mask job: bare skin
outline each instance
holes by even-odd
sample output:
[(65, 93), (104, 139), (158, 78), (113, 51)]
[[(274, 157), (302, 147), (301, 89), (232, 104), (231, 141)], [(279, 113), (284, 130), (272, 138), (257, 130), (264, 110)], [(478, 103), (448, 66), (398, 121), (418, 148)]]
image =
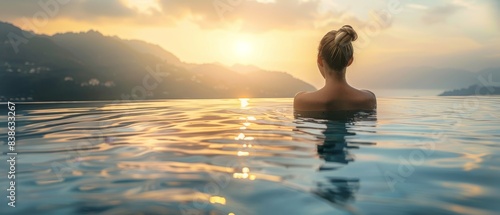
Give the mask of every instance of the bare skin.
[[(325, 79), (325, 86), (317, 91), (311, 92), (298, 92), (294, 99), (294, 109), (297, 111), (330, 111), (353, 110), (372, 110), (376, 109), (376, 95), (367, 90), (360, 90), (353, 87), (348, 84), (345, 77), (346, 69), (345, 67), (343, 71), (333, 71), (319, 55), (318, 57), (318, 67), (322, 75)], [(353, 57), (349, 62), (348, 66), (352, 65)]]

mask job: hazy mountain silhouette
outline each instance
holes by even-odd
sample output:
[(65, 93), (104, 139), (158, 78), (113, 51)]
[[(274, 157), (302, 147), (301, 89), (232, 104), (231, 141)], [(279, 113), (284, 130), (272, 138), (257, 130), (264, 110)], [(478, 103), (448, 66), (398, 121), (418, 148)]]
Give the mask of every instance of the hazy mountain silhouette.
[(476, 85), (472, 85), (466, 88), (452, 90), (441, 93), (440, 96), (481, 96), (496, 95), (500, 95), (500, 86), (490, 86)]
[(474, 74), (474, 80), (469, 82), (469, 85), (464, 85), (464, 87), (457, 89), (446, 91), (440, 94), (440, 96), (473, 96), (496, 95), (500, 95), (500, 68), (489, 68), (480, 71)]
[(138, 40), (120, 40), (135, 50), (142, 53), (151, 54), (169, 63), (170, 64), (183, 67), (185, 66), (178, 57), (173, 54), (172, 53), (165, 50), (158, 45), (153, 44)]
[[(219, 64), (192, 64), (184, 63), (173, 54), (156, 45), (136, 40), (123, 40), (117, 37), (107, 37), (96, 31), (58, 34), (53, 36), (37, 35), (24, 31), (11, 24), (0, 22), (0, 100), (10, 99), (17, 100), (53, 101), (62, 100), (96, 100), (147, 99), (184, 98), (224, 98), (247, 97), (291, 97), (298, 91), (314, 91), (314, 87), (285, 73), (259, 70), (254, 72), (246, 73), (238, 72)], [(12, 45), (11, 41), (22, 41), (16, 46)]]
[(236, 64), (230, 67), (230, 69), (234, 71), (240, 72), (241, 73), (245, 73), (258, 71), (263, 70), (255, 66), (251, 65)]

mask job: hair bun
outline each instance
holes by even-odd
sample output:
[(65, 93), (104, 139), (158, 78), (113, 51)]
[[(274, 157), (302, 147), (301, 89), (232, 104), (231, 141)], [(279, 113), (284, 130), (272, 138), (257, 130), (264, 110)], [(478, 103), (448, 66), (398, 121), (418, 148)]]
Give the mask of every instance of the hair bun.
[(358, 36), (355, 30), (349, 25), (345, 25), (337, 31), (337, 36), (336, 34), (335, 42), (340, 45), (345, 45), (349, 43), (357, 40)]
[(356, 40), (358, 36), (354, 29), (349, 25), (345, 25), (337, 30), (333, 30), (329, 32), (324, 36), (320, 42), (319, 49), (319, 54), (323, 60), (325, 60), (329, 68), (330, 68), (334, 71), (341, 72), (347, 67), (354, 54), (354, 48), (352, 42)]
[(356, 32), (353, 28), (353, 27), (349, 25), (345, 25), (338, 31), (343, 31), (347, 33), (348, 35), (352, 37), (352, 41), (356, 41), (358, 37), (357, 33)]

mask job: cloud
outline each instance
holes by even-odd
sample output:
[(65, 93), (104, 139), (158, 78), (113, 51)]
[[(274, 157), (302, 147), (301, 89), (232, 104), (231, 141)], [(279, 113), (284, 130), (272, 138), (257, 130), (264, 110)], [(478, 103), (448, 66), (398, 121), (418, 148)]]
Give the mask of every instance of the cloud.
[(428, 8), (427, 6), (420, 4), (407, 4), (407, 7), (410, 8), (418, 10), (427, 10)]
[(108, 0), (104, 1), (100, 0), (21, 0), (23, 1), (15, 0), (3, 0), (0, 3), (0, 18), (4, 19), (27, 18), (32, 18), (38, 14), (45, 13), (49, 18), (64, 17), (71, 17), (76, 19), (85, 18), (95, 18), (104, 16), (109, 17), (122, 17), (134, 15), (134, 11), (124, 6), (120, 0)]
[[(69, 2), (65, 4), (59, 4), (57, 12), (52, 18), (62, 17), (87, 22), (92, 22), (96, 20), (114, 20), (122, 23), (127, 22), (131, 24), (171, 26), (183, 21), (187, 20), (205, 29), (212, 29), (238, 26), (241, 31), (252, 32), (262, 32), (280, 29), (294, 30), (313, 29), (333, 29), (345, 24), (362, 27), (370, 20), (364, 20), (339, 8), (331, 7), (325, 9), (324, 0), (275, 0), (271, 1), (255, 0), (209, 0), (205, 1), (185, 0), (157, 0), (155, 3), (158, 7), (146, 14), (141, 11), (136, 7), (131, 7), (126, 0), (30, 0), (23, 1), (15, 0), (1, 0), (0, 5), (0, 19), (32, 18), (34, 14), (45, 10), (39, 3), (45, 4), (57, 2)], [(132, 1), (142, 5), (143, 1)]]
[[(126, 7), (121, 1), (115, 0), (88, 0), (84, 1), (77, 2), (80, 4), (80, 8), (82, 8), (82, 14), (89, 16), (97, 16), (118, 17), (123, 17), (132, 16), (137, 13), (131, 9)], [(68, 15), (70, 14), (65, 14)]]
[(317, 0), (306, 1), (300, 0), (280, 0), (268, 1), (246, 0), (237, 0), (229, 1), (225, 0), (205, 1), (198, 2), (181, 0), (162, 0), (161, 5), (164, 17), (168, 20), (174, 20), (188, 19), (203, 28), (215, 28), (238, 25), (243, 31), (260, 32), (278, 29), (294, 29), (315, 28), (319, 20), (325, 20), (334, 18), (339, 19), (343, 16), (343, 12), (335, 11), (326, 16), (320, 12), (321, 1)]
[(459, 5), (455, 4), (448, 4), (444, 5), (438, 6), (425, 10), (422, 20), (425, 24), (429, 24), (430, 25), (444, 22), (448, 19), (447, 18), (451, 16), (461, 9), (463, 9), (463, 7)]
[(497, 27), (500, 29), (500, 1), (496, 0), (491, 0), (490, 2), (492, 6), (491, 8), (491, 12), (493, 15), (493, 19)]
[[(221, 0), (197, 2), (181, 0), (162, 0), (161, 3), (163, 14), (167, 17), (167, 20), (177, 20), (182, 17), (189, 19), (203, 28), (217, 28), (223, 26), (232, 26), (238, 24), (242, 31), (259, 32), (281, 29), (292, 30), (314, 29), (329, 30), (339, 28), (346, 23), (356, 27), (365, 27), (374, 18), (371, 16), (366, 20), (361, 19), (355, 14), (350, 13), (342, 6), (335, 4), (327, 4), (324, 2), (332, 2), (323, 0), (265, 0)], [(382, 28), (390, 27), (390, 22)], [(378, 14), (376, 9), (373, 14)]]

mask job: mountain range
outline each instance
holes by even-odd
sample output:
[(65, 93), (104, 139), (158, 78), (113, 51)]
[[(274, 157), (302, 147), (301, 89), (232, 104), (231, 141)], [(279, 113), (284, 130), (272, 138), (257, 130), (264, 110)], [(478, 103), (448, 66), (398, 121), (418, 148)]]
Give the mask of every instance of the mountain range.
[(267, 71), (254, 66), (244, 65), (236, 65), (229, 67), (217, 63), (207, 64), (194, 64), (182, 62), (179, 58), (157, 45), (137, 40), (125, 40), (117, 37), (105, 36), (96, 31), (56, 34), (52, 36), (35, 34), (21, 29), (9, 23), (0, 22), (0, 100), (39, 101), (114, 100), (131, 99), (208, 98), (275, 97), (292, 97), (296, 92), (316, 90), (313, 86), (284, 72)]
[(471, 85), (471, 86), (464, 88), (446, 91), (440, 94), (440, 96), (485, 96), (496, 95), (500, 95), (500, 86), (495, 86), (475, 85)]

